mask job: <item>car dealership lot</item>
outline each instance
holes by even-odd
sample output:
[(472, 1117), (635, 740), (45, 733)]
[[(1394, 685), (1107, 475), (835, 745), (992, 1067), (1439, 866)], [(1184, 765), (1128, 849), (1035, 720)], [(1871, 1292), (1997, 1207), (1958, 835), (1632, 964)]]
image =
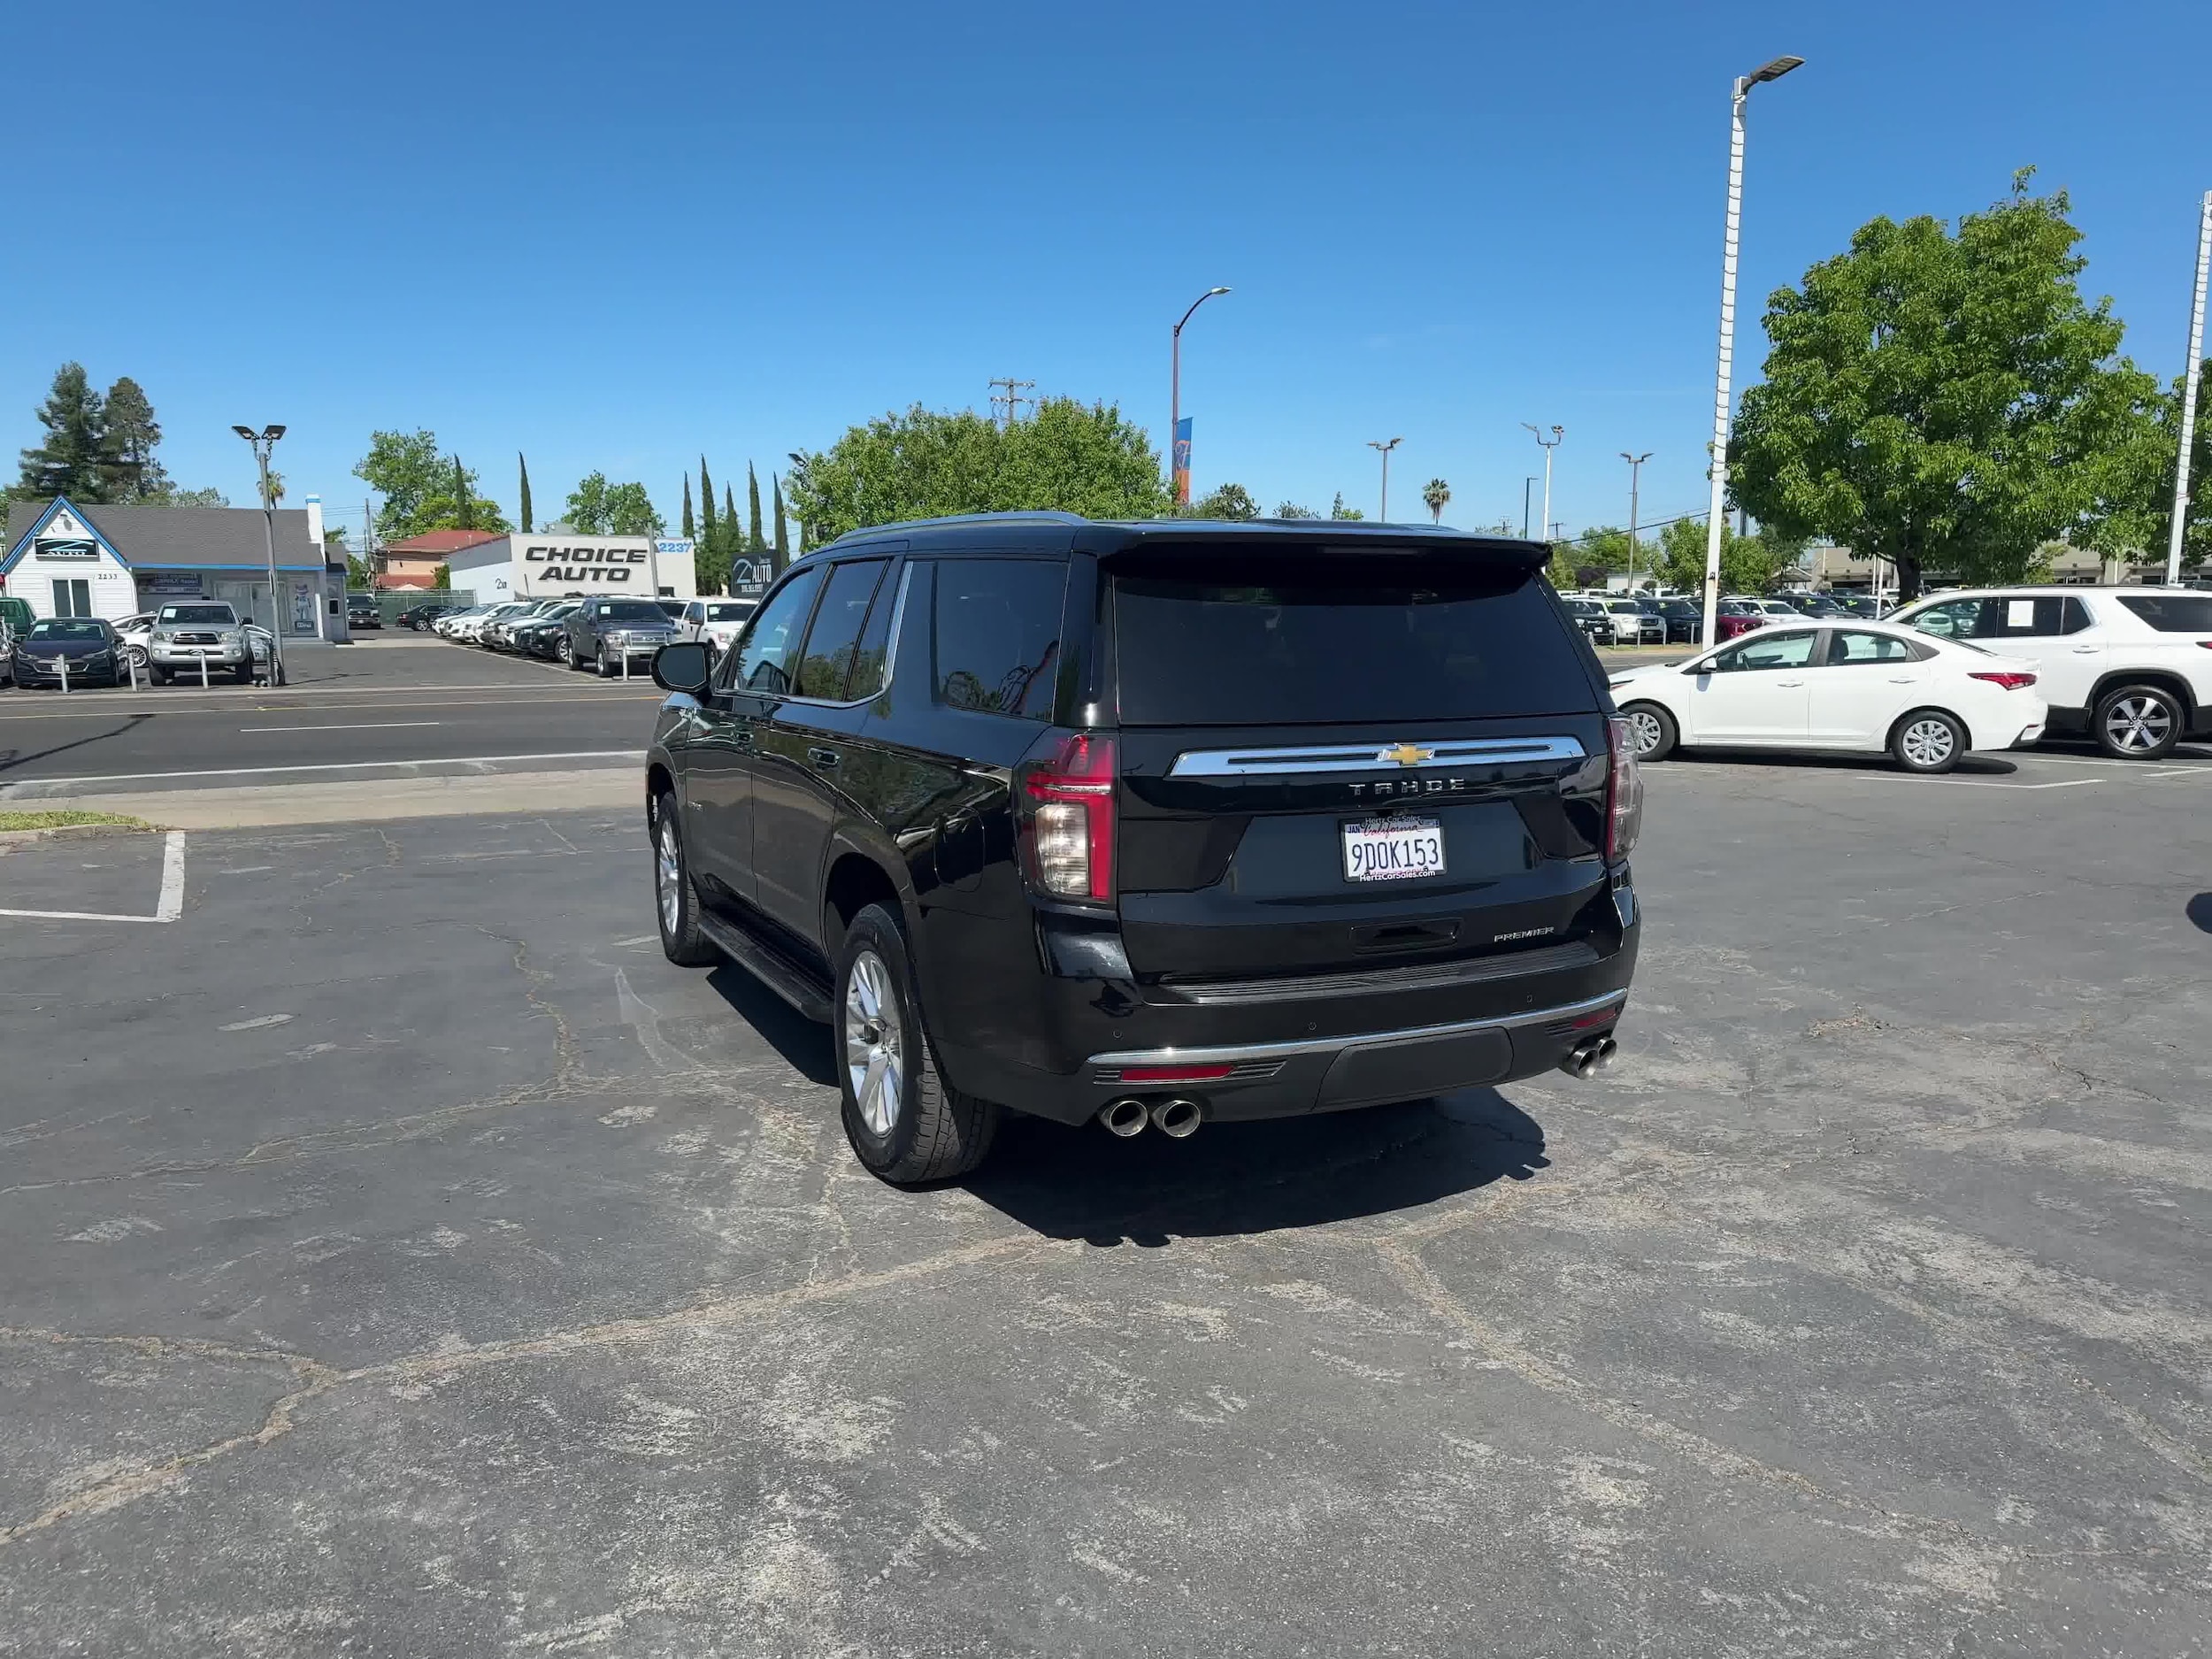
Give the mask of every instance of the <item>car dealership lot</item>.
[[(0, 1651), (877, 1653), (2185, 1653), (2212, 1605), (2207, 1043), (2212, 959), (2212, 757), (2196, 749), (2158, 768), (2038, 751), (1917, 780), (1857, 761), (1680, 759), (1655, 767), (1637, 876), (1649, 927), (1616, 1071), (1364, 1113), (1133, 1141), (1026, 1123), (964, 1185), (902, 1195), (856, 1170), (837, 1129), (828, 1041), (733, 970), (678, 971), (660, 957), (639, 814), (586, 813), (188, 835), (174, 923), (0, 918)], [(11, 844), (0, 856), (0, 907), (156, 913), (163, 838), (90, 834)]]

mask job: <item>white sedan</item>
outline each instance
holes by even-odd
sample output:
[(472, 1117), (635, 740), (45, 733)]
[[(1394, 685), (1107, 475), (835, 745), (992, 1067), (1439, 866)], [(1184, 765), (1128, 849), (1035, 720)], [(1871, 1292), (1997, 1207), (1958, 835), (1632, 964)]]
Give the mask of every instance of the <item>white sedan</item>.
[(1908, 772), (1948, 772), (1970, 750), (2000, 750), (2033, 743), (2043, 733), (2047, 707), (2026, 666), (1962, 641), (1934, 639), (1902, 626), (1864, 623), (1767, 626), (1683, 664), (1632, 668), (1609, 676), (1617, 708), (1627, 721), (1639, 761), (1661, 761), (1678, 746), (1887, 752)]

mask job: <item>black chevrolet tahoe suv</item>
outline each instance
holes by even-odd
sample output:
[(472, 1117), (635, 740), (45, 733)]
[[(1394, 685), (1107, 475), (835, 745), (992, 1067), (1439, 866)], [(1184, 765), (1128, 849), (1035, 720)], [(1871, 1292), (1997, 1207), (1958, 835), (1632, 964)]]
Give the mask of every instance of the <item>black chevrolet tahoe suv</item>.
[(720, 661), (693, 641), (662, 648), (653, 672), (665, 691), (646, 765), (661, 941), (680, 964), (732, 957), (807, 1017), (832, 1025), (849, 1140), (866, 1167), (895, 1184), (943, 1179), (976, 1165), (1006, 1110), (1131, 1134), (1405, 1101), (1563, 1068), (1578, 1075), (1609, 1059), (1635, 957), (1639, 923), (1626, 858), (1640, 822), (1641, 787), (1600, 669), (1545, 580), (1542, 545), (1401, 526), (1170, 520), (1106, 524), (1055, 513), (938, 519), (857, 532), (802, 558), (776, 583)]

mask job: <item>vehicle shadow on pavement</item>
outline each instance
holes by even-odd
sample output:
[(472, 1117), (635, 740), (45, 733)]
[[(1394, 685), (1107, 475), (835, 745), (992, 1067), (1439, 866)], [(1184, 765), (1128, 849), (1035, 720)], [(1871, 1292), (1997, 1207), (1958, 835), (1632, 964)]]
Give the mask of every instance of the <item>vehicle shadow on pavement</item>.
[[(1709, 747), (1685, 747), (1675, 751), (1686, 761), (1776, 770), (1880, 772), (1910, 776), (1884, 757), (1870, 753), (1822, 753), (1815, 751), (1761, 751)], [(1977, 753), (1960, 757), (1954, 774), (1971, 776), (2009, 776), (2018, 772), (2017, 764), (1989, 754)]]
[(1041, 1234), (1100, 1245), (1165, 1246), (1171, 1239), (1257, 1233), (1392, 1213), (1471, 1191), (1502, 1179), (1522, 1180), (1549, 1165), (1542, 1126), (1494, 1090), (1483, 1087), (1433, 1100), (1326, 1115), (1240, 1124), (1211, 1124), (1181, 1142), (1150, 1130), (1129, 1141), (1116, 1140), (1094, 1124), (1072, 1128), (1027, 1117), (1010, 1117), (988, 1162), (963, 1183), (976, 1197)]
[(708, 973), (706, 983), (797, 1071), (817, 1085), (834, 1088), (840, 1084), (834, 1064), (831, 1027), (809, 1020), (766, 988), (751, 972), (733, 964), (723, 962)]
[(2212, 892), (2203, 892), (2196, 895), (2188, 901), (2185, 910), (2188, 919), (2201, 932), (2212, 934)]
[[(125, 716), (119, 724), (111, 729), (36, 750), (0, 749), (0, 772), (6, 772), (50, 757), (124, 735), (151, 717), (150, 712)], [(0, 709), (0, 715), (12, 710), (13, 704), (7, 709)]]

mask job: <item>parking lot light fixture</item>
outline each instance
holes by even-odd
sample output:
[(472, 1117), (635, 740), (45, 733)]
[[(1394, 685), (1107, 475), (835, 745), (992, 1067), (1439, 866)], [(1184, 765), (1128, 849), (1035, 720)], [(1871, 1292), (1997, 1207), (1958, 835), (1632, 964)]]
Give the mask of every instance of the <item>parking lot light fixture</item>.
[(1631, 509), (1627, 531), (1628, 543), (1627, 572), (1630, 590), (1633, 592), (1634, 585), (1639, 507), (1639, 487), (1640, 465), (1651, 458), (1652, 451), (1640, 455), (1624, 451), (1619, 452), (1622, 458), (1631, 465)]
[(1550, 519), (1553, 452), (1563, 440), (1563, 426), (1556, 424), (1550, 426), (1551, 437), (1547, 439), (1539, 426), (1531, 423), (1523, 422), (1524, 427), (1531, 432), (1544, 450), (1545, 460), (1543, 480), (1542, 514), (1539, 521), (1540, 529), (1549, 528), (1556, 531)]
[(1379, 522), (1387, 523), (1387, 482), (1388, 459), (1390, 452), (1402, 442), (1402, 437), (1394, 437), (1387, 441), (1368, 441), (1368, 446), (1379, 450), (1381, 457), (1381, 488)]
[[(273, 687), (286, 684), (281, 643), (282, 629), (277, 567), (273, 542), (273, 506), (269, 461), (273, 443), (284, 436), (286, 426), (272, 423), (258, 435), (249, 426), (234, 424), (233, 430), (253, 447), (257, 460), (265, 518), (265, 543), (272, 602), (270, 685)], [(250, 637), (246, 640), (248, 664), (252, 657)]]
[(1727, 451), (1731, 423), (1731, 386), (1747, 106), (1751, 86), (1779, 79), (1802, 65), (1803, 58), (1786, 55), (1775, 58), (1732, 83), (1731, 146), (1725, 216), (1723, 282), (1717, 365), (1715, 416), (1709, 472), (1710, 488), (1706, 569), (1703, 586), (1702, 648), (1714, 646), (1722, 540), (1725, 526)]

